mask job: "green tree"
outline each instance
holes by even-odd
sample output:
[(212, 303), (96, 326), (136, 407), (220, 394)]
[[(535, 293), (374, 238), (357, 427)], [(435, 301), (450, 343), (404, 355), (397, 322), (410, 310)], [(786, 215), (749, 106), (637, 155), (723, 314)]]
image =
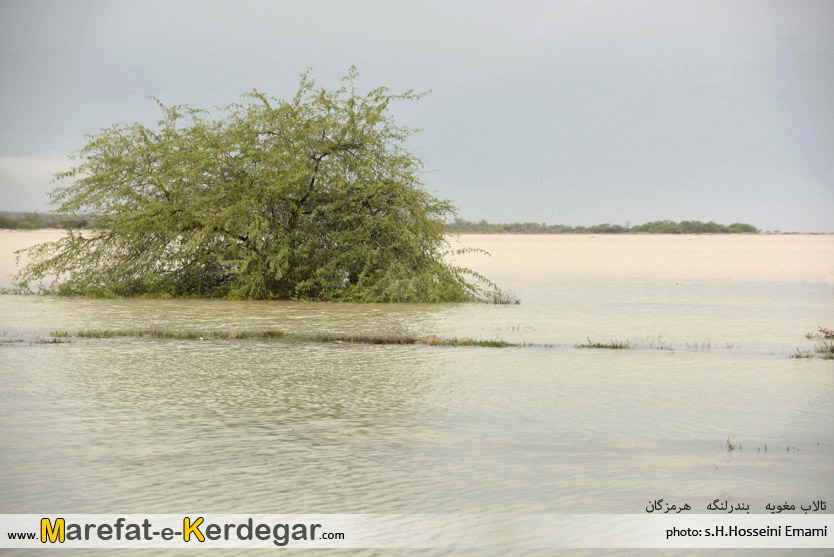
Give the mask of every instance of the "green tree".
[(729, 227), (732, 233), (757, 233), (758, 229), (750, 224), (742, 223), (732, 223)]
[(5, 229), (16, 229), (19, 223), (15, 218), (1, 214), (0, 215), (0, 228)]
[(143, 296), (204, 296), (243, 299), (308, 299), (374, 302), (429, 302), (474, 300), (494, 287), (480, 275), (446, 262), (445, 217), (454, 214), (454, 206), (427, 193), (420, 180), (421, 161), (403, 146), (412, 131), (395, 123), (388, 110), (391, 101), (418, 99), (418, 93), (391, 94), (382, 86), (361, 97), (355, 90), (356, 71), (352, 67), (338, 90), (320, 89), (306, 73), (293, 100), (278, 100), (253, 90), (245, 104), (232, 104), (215, 115), (187, 106), (162, 107), (163, 117), (153, 129), (140, 124), (116, 125), (91, 136), (76, 157), (81, 163), (55, 179), (71, 183), (52, 192), (52, 201), (64, 215), (95, 215), (97, 228), (81, 233), (71, 231), (65, 238), (26, 250), (31, 262), (18, 273), (18, 285), (25, 287), (48, 278), (47, 291), (65, 294)]

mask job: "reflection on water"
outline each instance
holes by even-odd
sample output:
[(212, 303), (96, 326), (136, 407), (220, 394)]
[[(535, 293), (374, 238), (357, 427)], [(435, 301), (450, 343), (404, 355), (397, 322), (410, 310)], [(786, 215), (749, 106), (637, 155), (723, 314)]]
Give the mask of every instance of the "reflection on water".
[[(834, 284), (825, 274), (834, 264), (834, 240), (827, 236), (721, 237), (470, 237), (463, 242), (492, 251), (490, 259), (468, 256), (465, 262), (517, 291), (520, 306), (446, 305), (372, 305), (185, 300), (86, 300), (0, 296), (0, 332), (30, 340), (54, 330), (137, 327), (152, 324), (199, 329), (279, 328), (296, 331), (371, 331), (398, 325), (417, 333), (552, 342), (555, 348), (446, 348), (419, 346), (384, 347), (263, 342), (100, 339), (58, 346), (0, 346), (0, 511), (5, 512), (178, 512), (196, 508), (208, 512), (525, 512), (642, 512), (650, 498), (688, 500), (694, 509), (720, 497), (762, 505), (771, 500), (831, 498), (834, 494), (833, 363), (821, 360), (797, 361), (787, 357), (817, 325), (832, 325)], [(576, 350), (572, 344), (586, 340), (657, 338), (661, 334), (677, 350)], [(14, 241), (0, 233), (3, 250), (29, 237), (19, 232)], [(710, 349), (688, 350), (685, 343), (708, 342)], [(727, 437), (743, 449), (727, 452)]]

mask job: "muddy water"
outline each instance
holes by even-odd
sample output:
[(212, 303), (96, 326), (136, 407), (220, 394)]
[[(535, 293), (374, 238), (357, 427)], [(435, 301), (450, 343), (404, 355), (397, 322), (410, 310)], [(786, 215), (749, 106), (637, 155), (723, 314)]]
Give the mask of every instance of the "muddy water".
[[(200, 329), (282, 328), (286, 330), (350, 332), (397, 328), (423, 334), (548, 343), (550, 347), (505, 348), (401, 346), (390, 347), (250, 341), (103, 339), (60, 345), (0, 345), (0, 512), (156, 512), (415, 513), (519, 512), (528, 513), (642, 513), (651, 498), (686, 502), (699, 511), (715, 498), (747, 502), (756, 510), (771, 501), (834, 500), (834, 361), (795, 360), (788, 357), (797, 347), (811, 348), (804, 334), (820, 325), (834, 326), (834, 236), (474, 236), (461, 237), (462, 244), (487, 249), (492, 256), (468, 255), (461, 261), (516, 292), (521, 305), (375, 305), (187, 300), (84, 300), (0, 295), (0, 332), (29, 342), (52, 331), (156, 325)], [(15, 248), (56, 236), (54, 232), (1, 232), (0, 275), (8, 286)], [(629, 340), (639, 345), (633, 350), (575, 349), (574, 344), (590, 341)]]

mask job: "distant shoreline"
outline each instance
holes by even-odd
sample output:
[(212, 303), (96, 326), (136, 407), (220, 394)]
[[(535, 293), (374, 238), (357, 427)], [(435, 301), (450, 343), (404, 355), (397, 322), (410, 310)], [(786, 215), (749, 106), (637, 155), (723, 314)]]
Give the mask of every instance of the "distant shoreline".
[(446, 223), (446, 229), (451, 232), (465, 234), (516, 234), (520, 235), (537, 234), (557, 235), (561, 234), (598, 235), (644, 234), (659, 235), (709, 234), (713, 235), (726, 234), (834, 234), (834, 232), (799, 232), (776, 230), (763, 230), (747, 223), (735, 222), (729, 225), (721, 224), (712, 221), (706, 222), (691, 220), (677, 222), (669, 220), (659, 220), (633, 225), (627, 219), (624, 226), (606, 223), (589, 226), (550, 225), (536, 222), (490, 223), (484, 220), (474, 222), (458, 218), (453, 222)]
[[(686, 220), (678, 222), (669, 220), (659, 220), (633, 225), (630, 220), (626, 220), (624, 225), (605, 223), (588, 226), (575, 226), (534, 222), (490, 223), (485, 220), (475, 222), (457, 218), (454, 221), (446, 224), (446, 229), (458, 232), (508, 233), (533, 233), (556, 234), (572, 233), (583, 234), (627, 234), (638, 233), (661, 234), (697, 234), (701, 233), (722, 234), (757, 233), (762, 231), (751, 224), (738, 222), (727, 225), (717, 223), (713, 221), (705, 222), (694, 220)], [(782, 232), (776, 229), (771, 232)]]
[(784, 235), (788, 236), (803, 235), (834, 235), (834, 232), (747, 232), (741, 233), (719, 232), (714, 233), (702, 232), (673, 233), (643, 232), (627, 232), (612, 234), (589, 232), (524, 232), (510, 231), (506, 232), (490, 231), (468, 231), (450, 230), (449, 234), (474, 235), (504, 235), (531, 236), (535, 235), (542, 236), (773, 236)]
[[(630, 220), (623, 226), (606, 223), (589, 226), (549, 225), (545, 223), (528, 222), (492, 223), (483, 220), (476, 222), (457, 218), (452, 222), (443, 223), (447, 233), (454, 234), (548, 235), (611, 235), (631, 234), (638, 235), (665, 235), (706, 234), (713, 235), (736, 234), (790, 235), (799, 234), (822, 235), (834, 234), (834, 232), (786, 232), (778, 230), (762, 230), (750, 224), (737, 222), (727, 225), (712, 222), (659, 220), (631, 226)], [(0, 211), (0, 230), (25, 231), (78, 230), (95, 229), (97, 217), (93, 216), (75, 216), (47, 213)]]
[[(738, 233), (659, 233), (641, 232), (627, 232), (616, 234), (611, 234), (587, 232), (583, 233), (573, 232), (520, 232), (510, 231), (506, 232), (486, 231), (460, 231), (450, 230), (446, 232), (451, 235), (473, 235), (530, 236), (644, 236), (770, 236), (825, 235), (834, 235), (834, 232), (760, 232)], [(0, 232), (27, 233), (56, 232), (68, 232), (68, 228), (54, 228), (20, 229), (0, 228)], [(93, 230), (90, 228), (84, 229), (71, 229), (74, 230)]]

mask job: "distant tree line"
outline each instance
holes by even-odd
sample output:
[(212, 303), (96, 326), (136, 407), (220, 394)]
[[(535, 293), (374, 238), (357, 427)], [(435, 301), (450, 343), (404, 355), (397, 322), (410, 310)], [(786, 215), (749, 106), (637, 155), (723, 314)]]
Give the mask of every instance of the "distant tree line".
[(47, 228), (71, 228), (75, 229), (84, 228), (90, 228), (94, 223), (94, 219), (90, 217), (61, 215), (55, 214), (45, 214), (34, 212), (0, 212), (0, 229), (10, 229), (31, 230)]
[[(456, 218), (453, 222), (445, 224), (448, 231), (464, 233), (566, 234), (610, 234), (633, 233), (666, 234), (701, 234), (758, 233), (758, 229), (752, 225), (744, 223), (733, 223), (729, 225), (722, 225), (714, 222), (688, 221), (677, 222), (666, 220), (655, 221), (633, 226), (612, 225), (608, 223), (590, 226), (548, 225), (544, 223), (527, 222), (523, 223), (489, 223), (484, 220), (477, 222)], [(74, 216), (55, 214), (46, 214), (34, 212), (0, 212), (0, 229), (11, 229), (30, 230), (48, 228), (66, 228), (79, 229), (95, 227), (95, 216)]]
[(448, 230), (461, 233), (562, 234), (570, 233), (577, 234), (611, 234), (634, 233), (665, 234), (700, 234), (757, 233), (758, 229), (750, 224), (742, 223), (733, 223), (729, 225), (724, 225), (713, 222), (689, 221), (676, 222), (667, 220), (654, 221), (639, 225), (631, 226), (612, 225), (607, 223), (591, 226), (548, 225), (544, 223), (527, 222), (523, 223), (489, 223), (484, 220), (477, 222), (468, 221), (458, 218), (446, 225)]

